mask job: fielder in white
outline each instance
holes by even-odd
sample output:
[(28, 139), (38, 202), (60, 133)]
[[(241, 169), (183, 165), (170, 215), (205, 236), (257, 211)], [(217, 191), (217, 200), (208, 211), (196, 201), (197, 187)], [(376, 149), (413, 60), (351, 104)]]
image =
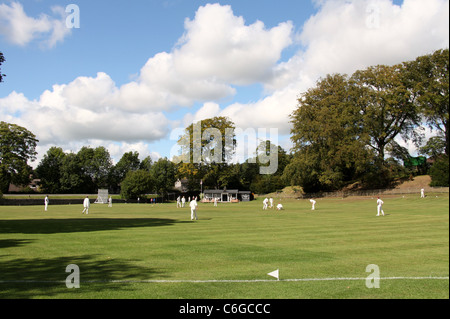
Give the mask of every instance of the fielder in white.
[(185, 202), (186, 200), (184, 196), (183, 196), (181, 200), (181, 207), (185, 207)]
[(384, 203), (380, 198), (379, 196), (377, 199), (377, 215), (375, 216), (380, 216), (380, 211), (383, 216), (385, 215), (383, 210), (382, 207), (382, 206)]
[(276, 210), (284, 210), (283, 205), (280, 203), (279, 203), (276, 208), (278, 209)]
[(83, 202), (83, 206), (84, 208), (82, 212), (83, 215), (86, 211), (86, 214), (88, 214), (88, 211), (90, 206), (90, 202), (88, 197), (87, 195)]
[(214, 197), (214, 207), (217, 207), (218, 205), (217, 206), (218, 198), (216, 197)]
[(47, 211), (48, 207), (49, 201), (48, 195), (47, 194), (44, 200), (45, 207), (45, 211)]
[(315, 210), (315, 206), (316, 202), (314, 199), (310, 199), (310, 203), (312, 204), (312, 210)]
[(113, 197), (109, 196), (108, 203), (108, 207), (112, 207), (112, 198)]
[(179, 195), (177, 198), (177, 208), (181, 207), (181, 200)]
[(195, 198), (192, 198), (194, 199), (190, 202), (191, 214), (191, 220), (198, 220), (196, 212), (197, 210), (197, 206), (198, 206), (197, 202)]
[(269, 208), (273, 208), (272, 209), (274, 208), (273, 202), (273, 200), (272, 196), (269, 200)]
[(268, 200), (266, 197), (263, 201), (263, 210), (267, 210), (268, 206)]
[(425, 191), (423, 187), (421, 190), (421, 198), (425, 198)]

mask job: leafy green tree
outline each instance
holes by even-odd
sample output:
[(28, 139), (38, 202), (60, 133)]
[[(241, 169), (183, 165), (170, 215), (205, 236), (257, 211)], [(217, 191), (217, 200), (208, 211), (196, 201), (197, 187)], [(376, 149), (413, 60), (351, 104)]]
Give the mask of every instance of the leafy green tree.
[(364, 132), (368, 138), (368, 145), (376, 152), (378, 166), (384, 163), (386, 146), (393, 141), (397, 136), (401, 136), (406, 140), (412, 139), (414, 141), (418, 141), (419, 137), (415, 130), (420, 124), (420, 118), (415, 105), (416, 95), (411, 93), (411, 83), (408, 77), (408, 73), (402, 64), (391, 66), (381, 65), (370, 67), (364, 70), (358, 70), (352, 75), (351, 80), (353, 89), (352, 95), (362, 117), (361, 124)]
[(420, 154), (424, 154), (432, 158), (438, 158), (441, 154), (445, 153), (446, 146), (446, 142), (444, 137), (440, 136), (436, 136), (429, 138), (426, 144), (419, 149)]
[(109, 174), (109, 187), (112, 191), (116, 191), (120, 190), (120, 184), (123, 180), (129, 171), (134, 171), (140, 169), (139, 153), (135, 151), (135, 152), (130, 151), (123, 154), (121, 158), (115, 165), (111, 167)]
[(62, 159), (61, 172), (61, 176), (60, 180), (61, 186), (61, 192), (66, 193), (91, 193), (95, 192), (95, 185), (91, 177), (86, 174), (82, 166), (82, 162), (80, 161), (78, 156), (74, 153), (69, 153)]
[(149, 171), (145, 170), (130, 170), (126, 175), (121, 184), (121, 197), (125, 199), (135, 199), (144, 195), (150, 192), (154, 186), (154, 180), (152, 175)]
[(449, 186), (449, 157), (445, 154), (443, 155), (438, 157), (435, 162), (430, 169), (430, 175), (432, 180), (430, 184), (430, 186), (450, 187)]
[(185, 129), (185, 133), (179, 138), (178, 142), (182, 152), (176, 160), (186, 163), (201, 163), (205, 164), (218, 163), (229, 163), (235, 151), (236, 143), (236, 138), (234, 133), (235, 125), (228, 117), (215, 117), (197, 122), (190, 125)]
[(223, 187), (220, 178), (220, 172), (225, 172), (229, 163), (231, 160), (236, 148), (235, 125), (228, 117), (215, 117), (210, 119), (206, 119), (192, 124), (185, 129), (184, 135), (180, 136), (178, 143), (181, 149), (181, 154), (173, 159), (178, 163), (177, 168), (177, 178), (186, 178), (188, 181), (188, 189), (192, 191), (200, 188), (200, 180), (203, 180), (203, 184), (204, 188), (216, 188)]
[(150, 156), (147, 156), (147, 157), (143, 159), (139, 165), (139, 169), (150, 171), (151, 167), (153, 164), (153, 162)]
[(43, 158), (39, 164), (36, 169), (37, 176), (40, 180), (40, 185), (43, 192), (50, 193), (54, 194), (62, 192), (61, 185), (61, 169), (63, 164), (63, 160), (66, 155), (60, 147), (51, 147)]
[(1, 121), (0, 124), (0, 191), (4, 193), (8, 191), (10, 183), (13, 183), (19, 185), (25, 185), (29, 183), (32, 170), (28, 163), (29, 160), (34, 161), (37, 154), (35, 150), (38, 141), (34, 134), (25, 128), (15, 124), (12, 124)]
[(77, 158), (81, 166), (83, 173), (91, 179), (94, 185), (94, 190), (101, 188), (107, 188), (109, 183), (108, 182), (109, 176), (112, 166), (112, 161), (109, 153), (107, 149), (103, 146), (99, 146), (94, 149), (90, 147), (82, 147), (77, 154)]
[(168, 191), (173, 189), (176, 179), (176, 165), (172, 162), (166, 158), (161, 158), (156, 162), (155, 162), (151, 168), (150, 173), (152, 174), (154, 189), (158, 194), (167, 195)]
[(421, 112), (424, 116), (427, 124), (431, 129), (435, 129), (444, 137), (445, 143), (445, 153), (448, 157), (450, 148), (449, 131), (449, 48), (442, 50), (438, 50), (431, 54), (418, 57), (416, 60), (405, 63), (408, 75), (413, 82), (413, 91), (417, 96), (417, 103)]
[(367, 136), (363, 130), (360, 110), (351, 97), (352, 87), (345, 75), (335, 74), (320, 80), (315, 87), (310, 89), (301, 96), (297, 109), (291, 115), (291, 120), (293, 127), (291, 131), (291, 139), (294, 144), (294, 158), (291, 163), (286, 166), (283, 179), (292, 185), (298, 185), (303, 187), (305, 191), (332, 190), (337, 189), (358, 178), (366, 169), (370, 153), (365, 146), (367, 142)]

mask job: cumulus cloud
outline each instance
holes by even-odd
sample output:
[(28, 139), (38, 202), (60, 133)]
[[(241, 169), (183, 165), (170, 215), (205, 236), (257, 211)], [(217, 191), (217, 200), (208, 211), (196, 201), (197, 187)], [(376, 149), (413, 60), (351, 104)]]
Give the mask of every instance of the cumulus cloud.
[[(149, 58), (134, 80), (118, 87), (108, 74), (101, 72), (92, 77), (81, 76), (66, 84), (58, 84), (45, 91), (35, 100), (28, 100), (22, 93), (12, 92), (0, 100), (0, 115), (2, 119), (22, 125), (33, 131), (41, 141), (41, 145), (75, 145), (74, 142), (102, 140), (118, 152), (135, 146), (144, 152), (143, 145), (169, 137), (170, 128), (182, 123), (185, 127), (195, 121), (219, 115), (230, 117), (239, 128), (278, 128), (280, 135), (288, 135), (290, 131), (289, 115), (296, 108), (299, 95), (314, 85), (317, 80), (329, 73), (350, 73), (371, 65), (399, 63), (448, 46), (449, 30), (449, 0), (405, 0), (401, 6), (393, 4), (392, 0), (317, 0), (318, 10), (303, 26), (299, 34), (293, 34), (293, 22), (286, 21), (268, 29), (261, 20), (247, 25), (244, 18), (235, 15), (230, 6), (211, 4), (199, 7), (193, 19), (185, 19), (185, 31), (170, 52), (160, 52)], [(0, 34), (23, 46), (44, 33), (53, 37), (55, 43), (64, 39), (65, 31), (54, 26), (60, 20), (43, 15), (38, 18), (27, 17), (20, 4), (12, 1), (11, 5), (0, 4)], [(225, 99), (233, 97), (239, 86), (262, 84), (265, 96), (254, 102), (241, 101), (225, 105)], [(202, 104), (198, 111), (191, 111), (176, 121), (169, 121), (167, 113)], [(299, 50), (288, 59), (280, 62), (282, 51), (295, 44)]]
[[(162, 52), (150, 57), (139, 73), (136, 79), (118, 87), (107, 73), (100, 72), (94, 77), (81, 76), (66, 84), (57, 84), (42, 93), (38, 100), (29, 101), (23, 94), (14, 92), (0, 100), (1, 112), (4, 117), (23, 124), (37, 134), (42, 144), (69, 143), (74, 140), (88, 140), (101, 139), (107, 141), (141, 141), (152, 142), (163, 138), (169, 133), (170, 123), (165, 113), (181, 107), (189, 107), (198, 102), (205, 102), (204, 107), (194, 115), (187, 115), (185, 119), (197, 120), (218, 113), (220, 108), (216, 102), (234, 95), (236, 91), (232, 84), (247, 84), (264, 81), (275, 67), (283, 49), (291, 43), (291, 33), (292, 25), (289, 21), (270, 29), (265, 28), (264, 24), (259, 21), (251, 25), (246, 25), (244, 19), (233, 14), (231, 7), (214, 4), (199, 8), (194, 19), (185, 21), (185, 31), (172, 52)], [(45, 15), (36, 20), (26, 16), (21, 5), (14, 2), (10, 6), (2, 5), (3, 16), (14, 13), (22, 18), (9, 18), (11, 22), (27, 21), (31, 30), (50, 32), (52, 19)], [(28, 31), (21, 37), (10, 37), (21, 44), (27, 44), (33, 37), (33, 31)]]
[(37, 38), (44, 46), (51, 48), (54, 47), (57, 43), (62, 41), (66, 36), (70, 34), (70, 29), (66, 27), (64, 9), (59, 6), (52, 7), (52, 12), (55, 17), (43, 14), (36, 18), (31, 17), (26, 14), (22, 5), (17, 2), (13, 2), (10, 5), (6, 4), (0, 4), (0, 34), (7, 38), (8, 41), (16, 45), (24, 46)]
[(328, 1), (318, 1), (319, 9), (304, 25), (298, 37), (303, 47), (286, 62), (280, 63), (274, 68), (274, 77), (264, 84), (268, 95), (256, 102), (248, 103), (234, 103), (224, 108), (221, 113), (232, 117), (238, 126), (278, 127), (280, 134), (289, 134), (290, 129), (289, 116), (296, 107), (299, 95), (314, 85), (317, 80), (327, 74), (338, 73), (351, 74), (358, 69), (363, 69), (372, 65), (401, 63), (449, 46), (449, 0), (431, 0), (426, 2), (418, 0), (405, 0), (401, 6), (393, 4), (391, 0), (374, 0), (370, 1), (352, 0), (330, 0)]
[(272, 70), (281, 56), (281, 52), (292, 43), (292, 32), (293, 26), (291, 22), (284, 22), (270, 29), (266, 29), (263, 22), (259, 21), (246, 26), (244, 18), (235, 16), (230, 6), (222, 6), (218, 4), (208, 4), (197, 11), (194, 20), (186, 19), (185, 24), (186, 33), (179, 41), (180, 47), (174, 52), (175, 64), (180, 73), (193, 78), (215, 78), (228, 83), (239, 85), (251, 84), (257, 82), (263, 82), (272, 75)]

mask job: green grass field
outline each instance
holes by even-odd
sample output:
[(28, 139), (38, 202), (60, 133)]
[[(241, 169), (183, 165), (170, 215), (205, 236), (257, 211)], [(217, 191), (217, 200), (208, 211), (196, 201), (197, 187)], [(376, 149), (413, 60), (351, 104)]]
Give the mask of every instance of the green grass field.
[[(0, 298), (90, 298), (213, 299), (394, 298), (449, 298), (449, 194), (429, 195), (421, 200), (418, 195), (398, 196), (384, 199), (385, 217), (376, 217), (375, 198), (319, 199), (314, 212), (307, 200), (283, 200), (285, 211), (262, 210), (262, 199), (248, 203), (211, 205), (199, 204), (198, 221), (191, 222), (189, 208), (177, 209), (175, 204), (117, 204), (110, 208), (106, 205), (92, 204), (89, 215), (81, 215), (82, 205), (52, 206), (45, 212), (42, 206), (0, 207)], [(80, 270), (80, 288), (67, 289), (65, 281), (70, 274), (65, 271), (68, 264), (77, 264)], [(367, 289), (365, 278), (371, 274), (365, 270), (368, 264), (376, 264), (380, 271), (380, 288)], [(266, 274), (277, 269), (281, 272), (279, 281)]]

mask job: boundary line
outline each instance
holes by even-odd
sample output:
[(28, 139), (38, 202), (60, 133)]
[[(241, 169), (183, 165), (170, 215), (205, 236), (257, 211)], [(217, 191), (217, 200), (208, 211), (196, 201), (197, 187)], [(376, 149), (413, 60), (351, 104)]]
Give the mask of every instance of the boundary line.
[[(242, 280), (85, 280), (87, 281), (80, 280), (80, 283), (247, 283), (270, 282), (298, 282), (321, 281), (350, 281), (367, 280), (367, 277), (337, 277), (333, 278), (310, 278), (288, 279), (264, 279)], [(449, 280), (449, 277), (430, 277), (380, 277), (379, 280), (445, 280)], [(66, 283), (65, 280), (56, 281), (36, 280), (0, 280), (0, 284), (5, 283)]]

